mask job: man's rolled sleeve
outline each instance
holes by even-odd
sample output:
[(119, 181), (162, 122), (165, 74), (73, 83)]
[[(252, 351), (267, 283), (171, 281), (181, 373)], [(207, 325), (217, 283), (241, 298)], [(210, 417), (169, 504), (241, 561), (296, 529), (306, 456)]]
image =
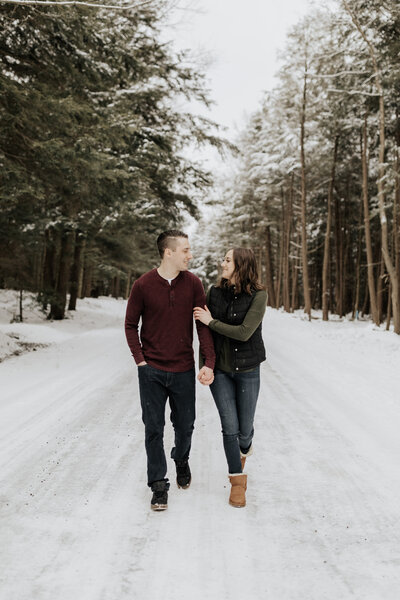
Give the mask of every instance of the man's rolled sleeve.
[(142, 347), (140, 342), (138, 330), (140, 318), (143, 310), (143, 297), (139, 282), (135, 282), (132, 288), (130, 296), (128, 301), (125, 320), (125, 332), (128, 345), (135, 360), (136, 364), (142, 363), (145, 359), (142, 351)]

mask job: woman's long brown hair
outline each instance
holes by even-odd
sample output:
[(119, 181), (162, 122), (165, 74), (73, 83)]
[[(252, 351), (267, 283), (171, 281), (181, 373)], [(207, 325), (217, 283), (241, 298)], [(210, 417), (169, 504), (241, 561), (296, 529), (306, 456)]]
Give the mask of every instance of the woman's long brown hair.
[[(233, 249), (234, 272), (233, 272), (231, 281), (235, 281), (235, 288), (238, 293), (245, 292), (251, 295), (253, 291), (261, 290), (266, 288), (259, 282), (257, 262), (255, 255), (252, 249), (239, 247)], [(222, 277), (216, 287), (228, 287), (228, 280)]]

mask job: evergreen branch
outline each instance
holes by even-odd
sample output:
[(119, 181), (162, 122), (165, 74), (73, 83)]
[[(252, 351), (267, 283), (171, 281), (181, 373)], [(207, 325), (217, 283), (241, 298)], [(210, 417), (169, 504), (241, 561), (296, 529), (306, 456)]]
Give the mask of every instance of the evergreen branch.
[(93, 3), (81, 1), (71, 0), (62, 0), (58, 1), (46, 0), (0, 0), (1, 3), (11, 3), (21, 5), (50, 5), (54, 6), (65, 5), (92, 7), (107, 9), (120, 10), (127, 10), (141, 7), (152, 3), (154, 0), (146, 0), (125, 6), (110, 5)]
[(334, 78), (343, 75), (361, 75), (365, 74), (365, 70), (356, 71), (348, 70), (346, 71), (341, 71), (331, 74), (323, 74), (309, 73), (309, 77), (316, 78), (322, 78), (320, 79), (327, 78)]
[(340, 93), (342, 94), (344, 93), (350, 95), (357, 95), (357, 94), (369, 96), (378, 97), (381, 95), (378, 93), (365, 92), (360, 90), (347, 90), (332, 88), (328, 88), (328, 92)]

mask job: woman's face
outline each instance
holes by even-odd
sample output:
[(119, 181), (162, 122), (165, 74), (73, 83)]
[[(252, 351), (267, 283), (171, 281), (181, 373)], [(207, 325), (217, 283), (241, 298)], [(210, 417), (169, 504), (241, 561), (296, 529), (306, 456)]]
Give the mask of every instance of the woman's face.
[(222, 277), (228, 280), (231, 280), (235, 269), (235, 267), (233, 255), (233, 249), (230, 249), (226, 254), (221, 264), (222, 268)]

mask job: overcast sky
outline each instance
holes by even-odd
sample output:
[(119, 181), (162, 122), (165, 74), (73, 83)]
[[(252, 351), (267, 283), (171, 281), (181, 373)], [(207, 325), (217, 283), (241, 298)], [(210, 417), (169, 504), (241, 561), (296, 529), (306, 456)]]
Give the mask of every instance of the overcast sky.
[(172, 35), (178, 48), (191, 48), (196, 54), (207, 55), (212, 61), (207, 68), (208, 82), (211, 89), (211, 96), (217, 103), (209, 115), (214, 120), (227, 126), (231, 135), (239, 128), (243, 127), (246, 117), (258, 108), (263, 90), (270, 89), (274, 86), (274, 74), (278, 68), (277, 52), (284, 47), (286, 31), (293, 25), (309, 10), (310, 4), (309, 0), (195, 0), (189, 5), (192, 10), (180, 11), (175, 12)]

